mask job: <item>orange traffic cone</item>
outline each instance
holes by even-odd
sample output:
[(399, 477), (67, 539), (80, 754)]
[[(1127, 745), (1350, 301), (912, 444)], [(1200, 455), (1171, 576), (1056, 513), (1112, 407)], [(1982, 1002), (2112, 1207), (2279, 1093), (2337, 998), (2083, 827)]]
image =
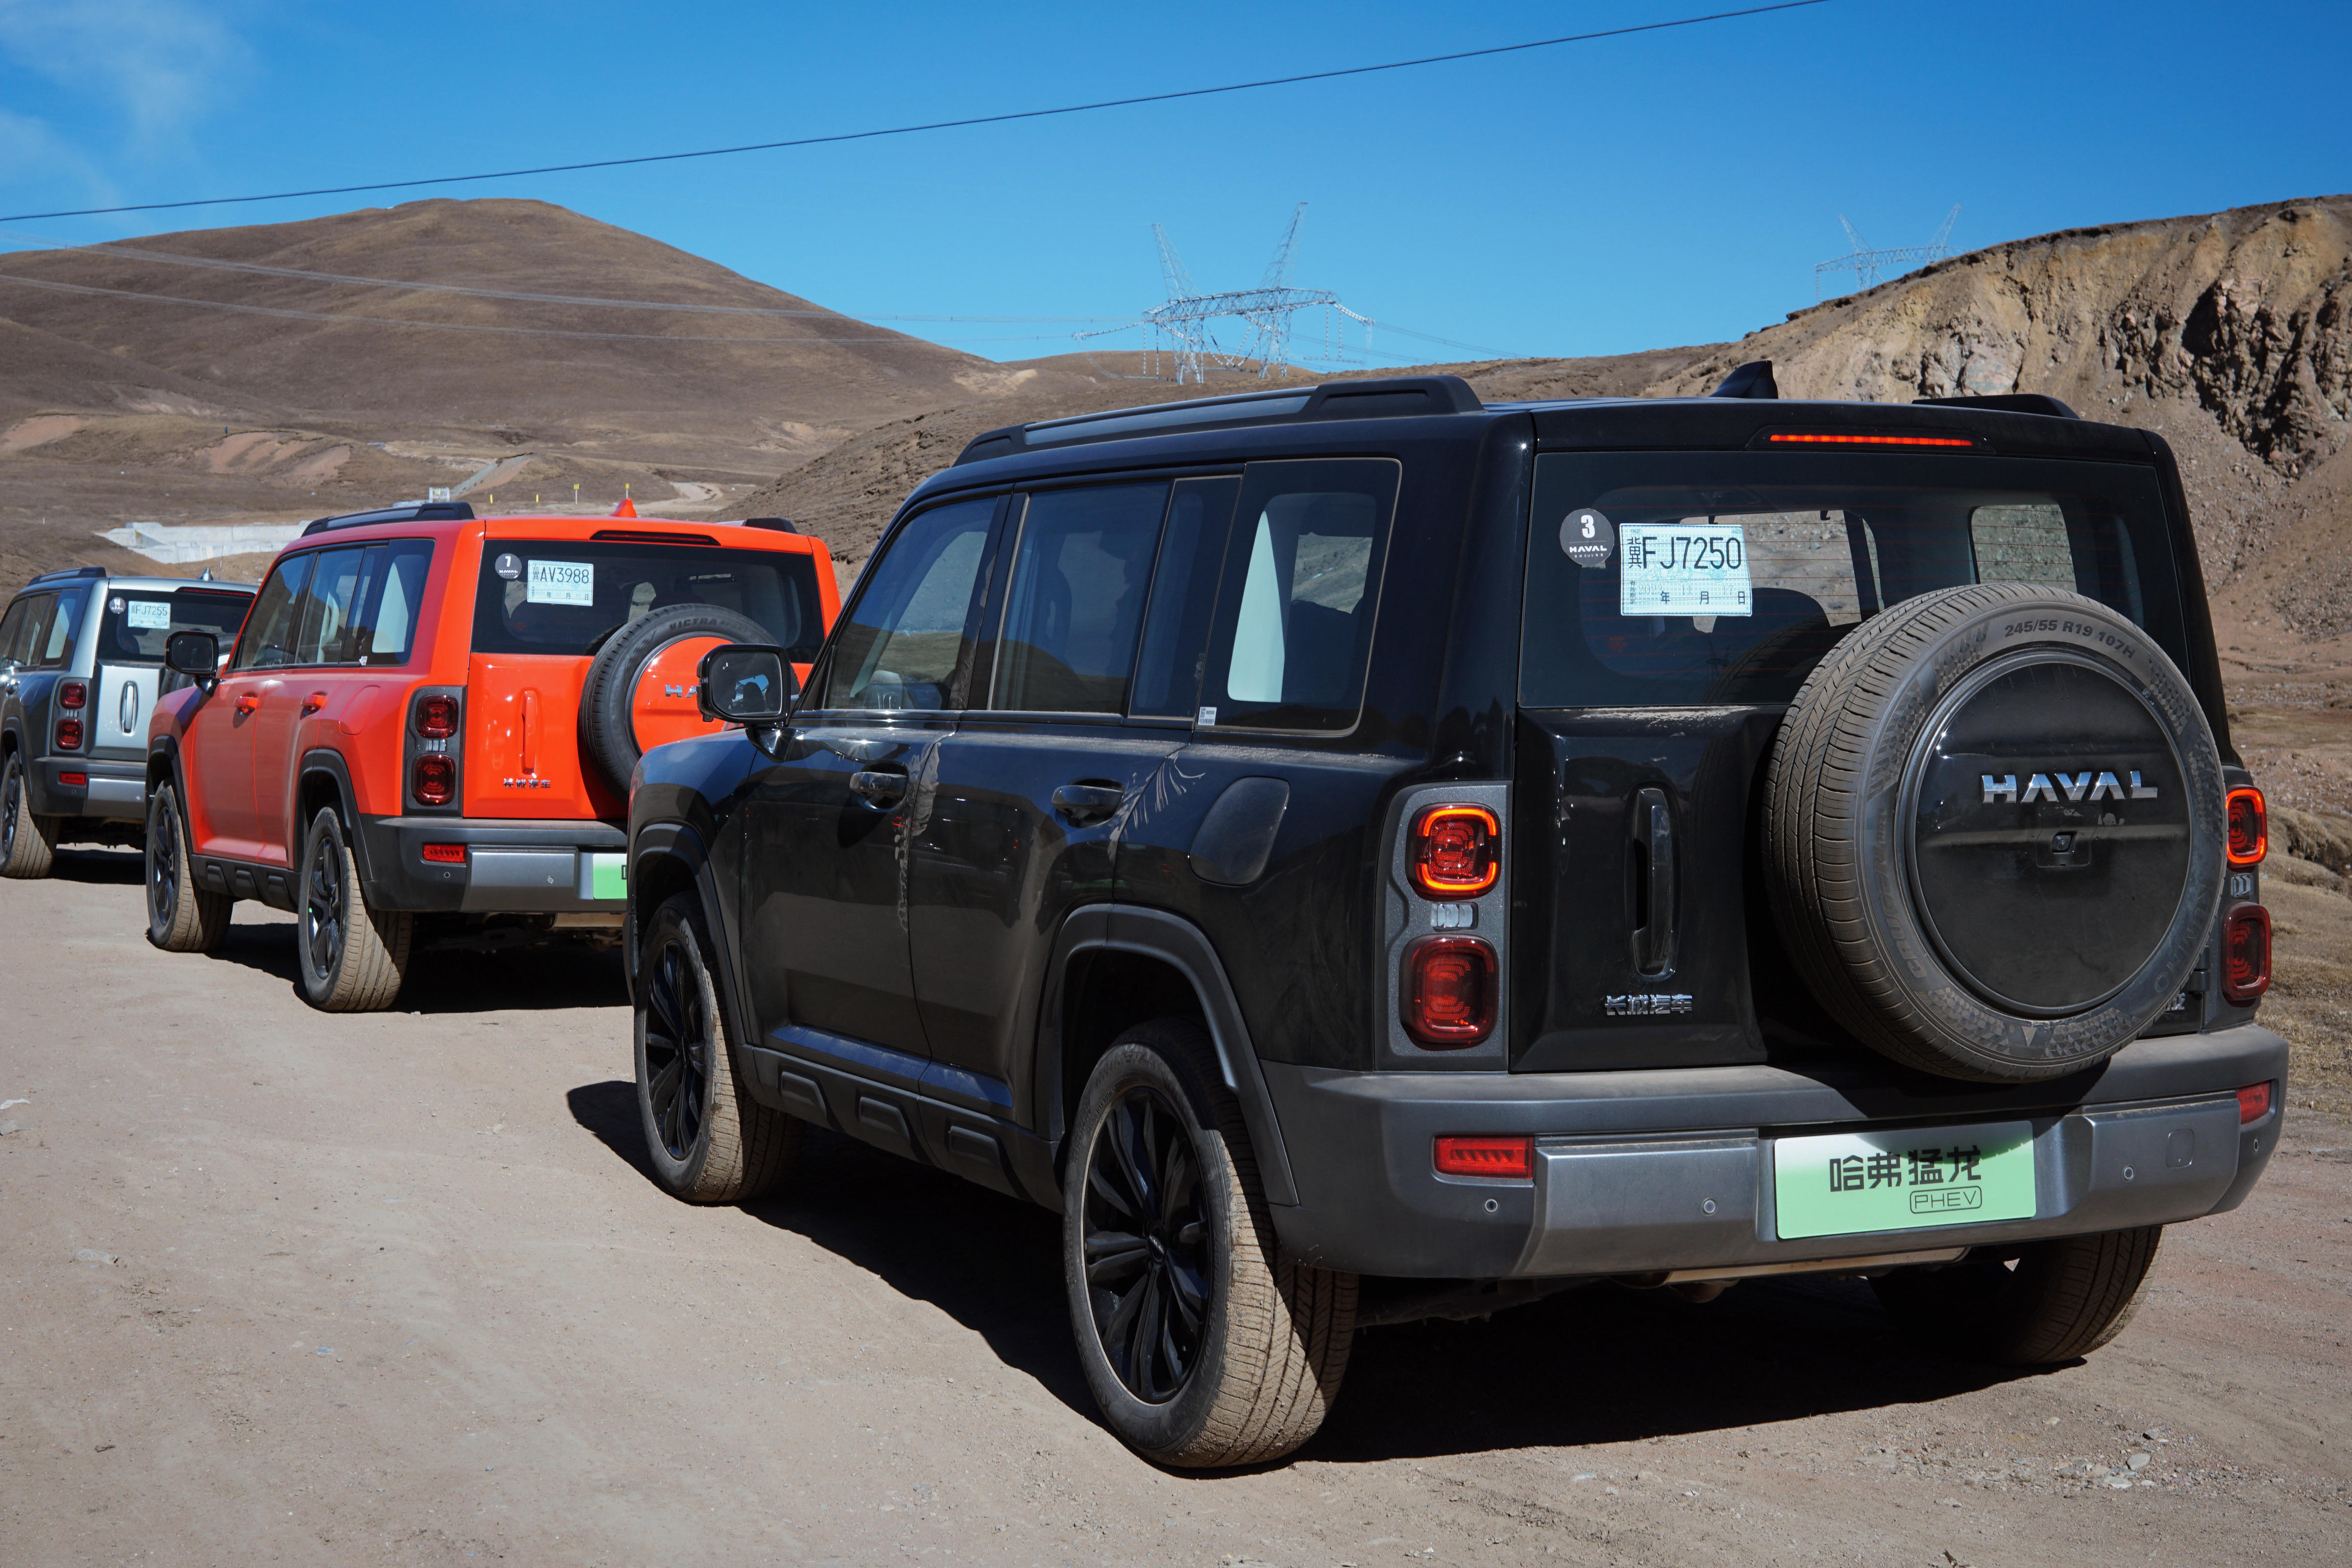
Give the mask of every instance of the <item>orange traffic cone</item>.
[(638, 515), (631, 500), (625, 498), (611, 515), (616, 518), (635, 518)]

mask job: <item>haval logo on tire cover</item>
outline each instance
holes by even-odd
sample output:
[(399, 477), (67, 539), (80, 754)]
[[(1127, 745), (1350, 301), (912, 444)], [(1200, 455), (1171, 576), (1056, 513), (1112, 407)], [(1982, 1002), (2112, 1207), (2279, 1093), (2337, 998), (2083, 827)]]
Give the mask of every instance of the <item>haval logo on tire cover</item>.
[(2121, 781), (2116, 772), (2084, 770), (2078, 773), (2032, 773), (2021, 796), (2017, 774), (1981, 774), (1982, 804), (2006, 803), (2031, 804), (2040, 800), (2056, 802), (2063, 798), (2069, 802), (2158, 798), (2158, 787), (2143, 783), (2140, 772), (2127, 771)]

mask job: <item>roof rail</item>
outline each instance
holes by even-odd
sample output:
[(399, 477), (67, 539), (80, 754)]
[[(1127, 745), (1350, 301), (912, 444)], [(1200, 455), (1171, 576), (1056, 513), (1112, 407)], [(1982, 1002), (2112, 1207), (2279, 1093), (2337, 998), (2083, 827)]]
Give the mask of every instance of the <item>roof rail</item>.
[(308, 523), (301, 531), (303, 537), (325, 531), (391, 522), (467, 521), (476, 516), (470, 504), (463, 501), (407, 503), (393, 507), (320, 518)]
[(958, 465), (1075, 442), (1144, 437), (1219, 426), (1243, 426), (1268, 422), (1307, 422), (1336, 418), (1417, 416), (1480, 412), (1485, 406), (1466, 382), (1454, 374), (1381, 378), (1323, 384), (1310, 388), (1277, 389), (1122, 409), (991, 430), (973, 438), (957, 458)]
[(2012, 412), (2079, 420), (2080, 416), (2070, 406), (2053, 396), (2041, 394), (1998, 395), (1923, 397), (1913, 400), (1916, 404)]
[(85, 565), (78, 567), (59, 569), (37, 575), (29, 581), (26, 586), (46, 583), (101, 577), (109, 575), (107, 568), (95, 565)]

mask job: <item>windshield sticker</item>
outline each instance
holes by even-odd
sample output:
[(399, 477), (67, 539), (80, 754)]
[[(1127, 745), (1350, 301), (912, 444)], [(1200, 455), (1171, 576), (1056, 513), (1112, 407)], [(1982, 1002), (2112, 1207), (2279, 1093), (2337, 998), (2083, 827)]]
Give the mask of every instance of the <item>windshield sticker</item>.
[(520, 556), (509, 552), (498, 555), (494, 562), (494, 570), (497, 575), (505, 581), (514, 581), (521, 575), (521, 565)]
[(172, 624), (171, 605), (165, 602), (148, 600), (131, 600), (127, 602), (125, 616), (127, 626), (133, 629), (167, 629)]
[(1579, 567), (1590, 570), (1607, 566), (1617, 536), (1614, 528), (1603, 514), (1591, 508), (1580, 508), (1570, 513), (1560, 525), (1560, 541), (1563, 551)]
[(531, 559), (528, 563), (526, 603), (536, 604), (589, 606), (593, 605), (593, 566), (587, 563), (572, 563)]
[(1743, 529), (1738, 523), (1677, 522), (1626, 524), (1620, 531), (1622, 544), (1619, 613), (1622, 616), (1748, 616), (1753, 613), (1751, 586)]

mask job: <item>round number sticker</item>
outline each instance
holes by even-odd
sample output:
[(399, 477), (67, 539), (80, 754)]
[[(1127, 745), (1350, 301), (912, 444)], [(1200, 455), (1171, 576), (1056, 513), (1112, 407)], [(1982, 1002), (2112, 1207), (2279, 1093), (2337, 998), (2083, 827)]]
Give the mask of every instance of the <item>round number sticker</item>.
[(511, 553), (502, 553), (497, 557), (494, 563), (494, 570), (500, 578), (509, 581), (517, 580), (521, 575), (521, 563), (518, 555)]
[(1595, 509), (1581, 508), (1569, 513), (1560, 525), (1560, 542), (1564, 552), (1580, 568), (1595, 569), (1607, 565), (1615, 545), (1615, 531), (1607, 518)]

